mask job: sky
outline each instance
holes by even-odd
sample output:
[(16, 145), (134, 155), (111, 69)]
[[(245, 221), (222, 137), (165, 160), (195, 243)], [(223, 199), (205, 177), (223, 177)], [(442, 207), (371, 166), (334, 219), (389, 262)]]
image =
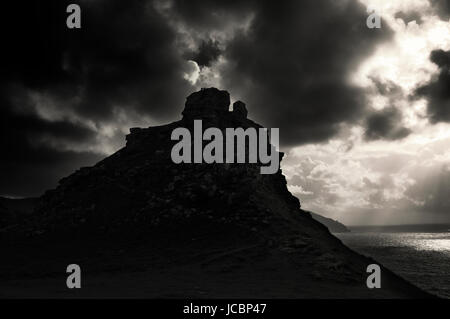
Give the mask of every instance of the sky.
[[(0, 162), (0, 195), (12, 197), (36, 196), (57, 185), (57, 181), (82, 166), (89, 166), (123, 146), (130, 127), (145, 127), (162, 124), (179, 119), (187, 96), (200, 88), (213, 86), (230, 91), (232, 101), (240, 99), (246, 103), (251, 118), (265, 126), (280, 128), (281, 149), (286, 153), (282, 166), (290, 191), (301, 200), (302, 207), (351, 225), (450, 222), (450, 0), (322, 0), (318, 1), (196, 0), (80, 0), (82, 29), (66, 28), (66, 6), (73, 1), (53, 0), (45, 1), (28, 1), (26, 11), (21, 4), (5, 4), (0, 25), (3, 53), (0, 78), (0, 144), (2, 151)], [(382, 19), (380, 29), (369, 29), (366, 24), (369, 9), (376, 9)]]

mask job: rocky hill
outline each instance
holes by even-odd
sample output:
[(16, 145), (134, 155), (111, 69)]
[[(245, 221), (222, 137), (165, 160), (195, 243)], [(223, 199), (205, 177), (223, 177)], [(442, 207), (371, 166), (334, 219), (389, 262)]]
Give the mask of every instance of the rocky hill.
[[(131, 129), (126, 146), (93, 166), (82, 168), (60, 181), (58, 187), (45, 193), (38, 201), (32, 217), (21, 221), (19, 226), (2, 232), (2, 254), (6, 257), (0, 266), (0, 294), (7, 296), (58, 297), (152, 297), (167, 298), (205, 297), (290, 298), (382, 298), (427, 297), (425, 293), (383, 267), (382, 289), (369, 290), (366, 286), (366, 266), (375, 262), (352, 251), (345, 246), (307, 212), (301, 210), (299, 200), (288, 192), (281, 170), (271, 175), (260, 174), (260, 164), (174, 164), (170, 156), (172, 147), (171, 132), (179, 126), (193, 131), (193, 119), (202, 119), (204, 128), (262, 127), (248, 118), (243, 102), (235, 102), (233, 110), (229, 111), (230, 100), (228, 92), (210, 88), (192, 94), (187, 98), (182, 120), (162, 126)], [(73, 262), (79, 264), (83, 270), (83, 288), (75, 292), (65, 289), (65, 267)]]

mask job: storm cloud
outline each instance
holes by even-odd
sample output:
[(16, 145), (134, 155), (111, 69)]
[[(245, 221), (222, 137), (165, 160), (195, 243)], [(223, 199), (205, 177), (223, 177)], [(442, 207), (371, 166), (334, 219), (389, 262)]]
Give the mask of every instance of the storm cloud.
[(430, 2), (435, 12), (440, 18), (444, 20), (448, 20), (450, 17), (450, 0), (430, 0)]
[(198, 66), (202, 67), (205, 66), (211, 66), (211, 62), (212, 63), (217, 60), (222, 53), (218, 42), (210, 39), (209, 41), (202, 41), (199, 47), (196, 51), (192, 52), (188, 52), (186, 55), (187, 59), (191, 60), (196, 62)]
[[(338, 133), (342, 125), (360, 123), (368, 113), (364, 90), (350, 81), (350, 75), (382, 42), (390, 40), (392, 33), (386, 22), (380, 30), (366, 27), (367, 8), (357, 1), (258, 1), (254, 0), (232, 1), (168, 1), (132, 0), (127, 2), (115, 0), (79, 1), (82, 12), (82, 28), (78, 30), (68, 29), (65, 24), (67, 0), (29, 1), (27, 11), (19, 4), (4, 4), (1, 26), (5, 58), (1, 61), (2, 147), (9, 155), (1, 158), (2, 178), (15, 185), (25, 184), (22, 173), (27, 171), (27, 178), (38, 181), (21, 192), (19, 186), (11, 188), (5, 183), (0, 186), (0, 193), (18, 196), (39, 194), (75, 167), (93, 164), (96, 160), (120, 147), (129, 126), (147, 126), (179, 118), (186, 96), (203, 85), (202, 78), (217, 78), (222, 89), (228, 90), (233, 98), (245, 101), (249, 109), (249, 116), (266, 126), (281, 128), (281, 143), (287, 146), (326, 141)], [(197, 70), (189, 60), (194, 61), (205, 72), (198, 77), (185, 75)], [(39, 162), (47, 164), (33, 172), (31, 167)]]
[(425, 97), (428, 102), (427, 112), (429, 118), (432, 123), (443, 122), (450, 122), (450, 51), (436, 50), (431, 53), (430, 60), (439, 67), (439, 74), (432, 79), (431, 82), (417, 89), (416, 94), (419, 97)]
[(224, 54), (229, 61), (223, 75), (225, 85), (238, 98), (247, 102), (251, 114), (268, 126), (281, 128), (281, 143), (287, 146), (325, 141), (338, 132), (342, 123), (354, 123), (362, 117), (366, 110), (366, 104), (364, 91), (351, 83), (349, 77), (359, 64), (373, 52), (378, 44), (389, 39), (391, 34), (388, 26), (384, 25), (382, 29), (370, 29), (366, 27), (367, 12), (364, 6), (354, 1), (337, 2), (333, 1), (271, 2), (261, 2), (256, 9), (254, 19), (248, 33), (239, 35), (229, 44)]
[(105, 142), (118, 146), (124, 141), (124, 128), (119, 125), (132, 125), (134, 119), (150, 118), (156, 122), (169, 120), (181, 111), (184, 98), (194, 88), (182, 77), (186, 64), (184, 59), (174, 47), (175, 33), (166, 21), (149, 1), (78, 1), (82, 11), (82, 29), (70, 29), (66, 28), (66, 8), (70, 1), (28, 1), (26, 11), (23, 4), (9, 2), (3, 6), (4, 16), (1, 20), (3, 58), (1, 62), (0, 88), (1, 118), (1, 138), (2, 156), (0, 160), (1, 173), (0, 194), (19, 196), (37, 195), (47, 188), (54, 186), (57, 180), (82, 165), (91, 165), (104, 155)]
[(397, 109), (393, 107), (389, 107), (379, 111), (372, 113), (374, 114), (369, 115), (366, 121), (366, 125), (365, 138), (368, 140), (379, 140), (377, 139), (395, 140), (403, 138), (407, 136), (411, 133), (411, 130), (402, 126), (401, 123), (401, 112)]

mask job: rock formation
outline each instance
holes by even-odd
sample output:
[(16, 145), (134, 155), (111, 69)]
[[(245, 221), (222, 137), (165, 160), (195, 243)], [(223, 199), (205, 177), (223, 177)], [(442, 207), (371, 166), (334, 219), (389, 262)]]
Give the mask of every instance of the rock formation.
[[(77, 260), (97, 285), (81, 292), (95, 296), (195, 297), (307, 297), (348, 297), (353, 298), (376, 297), (409, 297), (426, 296), (423, 292), (383, 268), (383, 289), (369, 290), (366, 286), (366, 266), (374, 261), (359, 255), (347, 248), (322, 225), (314, 220), (309, 213), (301, 210), (299, 200), (289, 193), (281, 170), (272, 175), (260, 175), (259, 164), (174, 164), (170, 157), (171, 149), (175, 142), (170, 139), (173, 128), (181, 127), (192, 128), (193, 119), (202, 119), (204, 128), (213, 126), (223, 129), (230, 127), (262, 127), (248, 118), (244, 102), (236, 102), (231, 112), (228, 92), (210, 88), (192, 94), (187, 98), (182, 120), (156, 127), (132, 128), (125, 147), (91, 167), (82, 168), (60, 181), (56, 189), (47, 191), (39, 200), (32, 218), (24, 221), (19, 230), (5, 234), (9, 264), (3, 264), (0, 273), (3, 278), (21, 278), (24, 272), (29, 276), (50, 278), (45, 286), (51, 290), (62, 267)], [(18, 236), (26, 236), (33, 245), (15, 245)], [(28, 268), (16, 267), (28, 253), (34, 256), (27, 259)], [(131, 272), (134, 277), (123, 278)]]

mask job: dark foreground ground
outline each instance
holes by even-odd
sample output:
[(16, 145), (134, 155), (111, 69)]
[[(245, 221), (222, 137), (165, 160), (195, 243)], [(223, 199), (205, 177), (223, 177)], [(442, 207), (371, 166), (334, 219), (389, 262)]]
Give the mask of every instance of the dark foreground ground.
[[(218, 225), (205, 223), (203, 229), (196, 223), (195, 232), (178, 232), (176, 226), (145, 235), (133, 235), (127, 234), (100, 237), (75, 235), (63, 241), (55, 237), (16, 241), (4, 240), (1, 246), (2, 258), (0, 269), (0, 298), (424, 298), (431, 297), (384, 268), (382, 274), (382, 288), (370, 290), (366, 286), (365, 267), (370, 260), (355, 254), (337, 241), (331, 251), (337, 251), (337, 255), (321, 252), (319, 246), (308, 245), (306, 241), (286, 242), (280, 245), (261, 241), (258, 235)], [(66, 288), (66, 266), (74, 263), (80, 265), (82, 273), (82, 289), (71, 289)]]

